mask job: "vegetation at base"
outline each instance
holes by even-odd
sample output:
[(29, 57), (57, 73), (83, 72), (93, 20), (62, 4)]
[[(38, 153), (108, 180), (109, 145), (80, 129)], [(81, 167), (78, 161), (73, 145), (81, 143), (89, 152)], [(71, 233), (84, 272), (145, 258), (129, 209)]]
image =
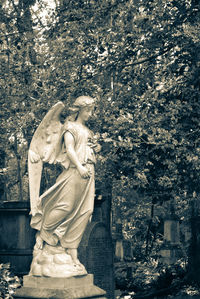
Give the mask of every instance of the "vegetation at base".
[(10, 268), (10, 264), (0, 264), (0, 298), (5, 299), (12, 299), (13, 297), (13, 295), (16, 289), (17, 288), (21, 286), (21, 283), (19, 278), (13, 274)]
[[(144, 261), (128, 263), (124, 262), (118, 263), (115, 264), (116, 286), (121, 292), (118, 298), (148, 299), (159, 298), (189, 298), (193, 296), (200, 296), (200, 288), (199, 284), (190, 279), (188, 275), (187, 263), (183, 260), (178, 260), (175, 264), (169, 265), (163, 264), (153, 259), (149, 259), (148, 261), (144, 262)], [(132, 267), (132, 275), (127, 271)]]

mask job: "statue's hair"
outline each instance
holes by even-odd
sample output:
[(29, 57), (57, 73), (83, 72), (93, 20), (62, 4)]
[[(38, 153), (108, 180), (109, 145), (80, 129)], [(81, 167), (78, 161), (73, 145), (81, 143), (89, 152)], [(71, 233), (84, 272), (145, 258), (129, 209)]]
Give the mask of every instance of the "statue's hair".
[(95, 100), (92, 97), (88, 96), (81, 96), (77, 98), (73, 104), (72, 107), (69, 108), (70, 111), (74, 112), (78, 112), (81, 108), (85, 107), (92, 106), (95, 104)]
[(69, 109), (69, 110), (71, 114), (68, 119), (68, 120), (72, 120), (76, 119), (81, 108), (87, 107), (91, 107), (95, 105), (95, 99), (91, 98), (93, 97), (87, 96), (81, 96), (77, 98), (73, 104)]

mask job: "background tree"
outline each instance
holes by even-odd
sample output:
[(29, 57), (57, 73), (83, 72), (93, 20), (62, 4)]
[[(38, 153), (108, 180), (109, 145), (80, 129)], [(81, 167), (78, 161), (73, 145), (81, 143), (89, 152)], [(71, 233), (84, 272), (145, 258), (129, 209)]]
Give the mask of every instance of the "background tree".
[[(52, 1), (52, 8), (48, 7), (48, 14), (44, 14), (46, 1), (19, 1), (17, 5), (12, 0), (8, 0), (0, 7), (3, 16), (2, 29), (2, 54), (1, 65), (5, 70), (2, 85), (3, 112), (4, 122), (2, 135), (5, 140), (17, 139), (19, 143), (29, 144), (34, 131), (44, 115), (54, 103), (60, 100), (66, 104), (66, 110), (76, 96), (88, 94), (97, 98), (98, 103), (94, 118), (90, 124), (98, 134), (103, 147), (97, 167), (97, 185), (105, 200), (104, 204), (110, 208), (112, 193), (116, 206), (123, 205), (122, 214), (125, 225), (127, 217), (132, 220), (131, 228), (142, 226), (144, 233), (149, 226), (153, 237), (153, 231), (149, 224), (155, 221), (154, 210), (170, 199), (174, 201), (176, 211), (182, 219), (187, 218), (190, 199), (199, 194), (199, 135), (199, 5), (197, 1), (172, 1), (160, 0), (144, 2), (133, 0), (121, 1), (117, 0), (109, 1)], [(45, 169), (46, 185), (52, 177), (51, 171)], [(130, 238), (134, 236), (134, 230), (127, 227)], [(139, 194), (140, 200), (134, 198), (135, 191)], [(145, 237), (147, 244), (149, 236)]]

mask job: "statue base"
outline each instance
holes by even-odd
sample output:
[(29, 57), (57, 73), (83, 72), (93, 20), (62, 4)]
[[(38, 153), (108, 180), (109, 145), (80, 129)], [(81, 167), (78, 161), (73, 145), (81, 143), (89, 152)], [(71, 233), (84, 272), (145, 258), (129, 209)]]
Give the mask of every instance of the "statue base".
[(106, 299), (106, 292), (93, 284), (93, 275), (89, 274), (84, 276), (79, 276), (67, 278), (37, 277), (38, 276), (27, 275), (23, 277), (23, 287), (17, 289), (13, 297), (17, 299), (29, 299), (27, 298), (34, 299), (38, 299), (42, 298), (45, 299), (49, 298), (60, 299), (72, 299), (85, 298)]

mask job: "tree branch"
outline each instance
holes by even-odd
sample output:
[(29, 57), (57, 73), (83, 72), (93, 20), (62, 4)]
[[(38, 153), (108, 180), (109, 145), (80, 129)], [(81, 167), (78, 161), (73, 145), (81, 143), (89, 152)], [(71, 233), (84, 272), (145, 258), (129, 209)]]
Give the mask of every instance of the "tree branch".
[[(19, 184), (19, 183), (20, 182), (18, 178), (16, 181), (8, 183), (8, 184), (6, 185), (7, 189), (11, 190), (9, 189), (16, 185)], [(25, 168), (22, 174), (21, 173), (22, 179), (27, 173), (27, 169)], [(2, 175), (4, 175), (3, 173)]]
[(148, 58), (141, 59), (135, 62), (129, 64), (125, 64), (123, 67), (133, 66), (136, 65), (144, 63), (152, 60), (166, 53), (171, 50), (171, 49), (175, 47), (175, 45), (171, 45), (165, 49), (161, 51), (157, 54), (153, 55)]

